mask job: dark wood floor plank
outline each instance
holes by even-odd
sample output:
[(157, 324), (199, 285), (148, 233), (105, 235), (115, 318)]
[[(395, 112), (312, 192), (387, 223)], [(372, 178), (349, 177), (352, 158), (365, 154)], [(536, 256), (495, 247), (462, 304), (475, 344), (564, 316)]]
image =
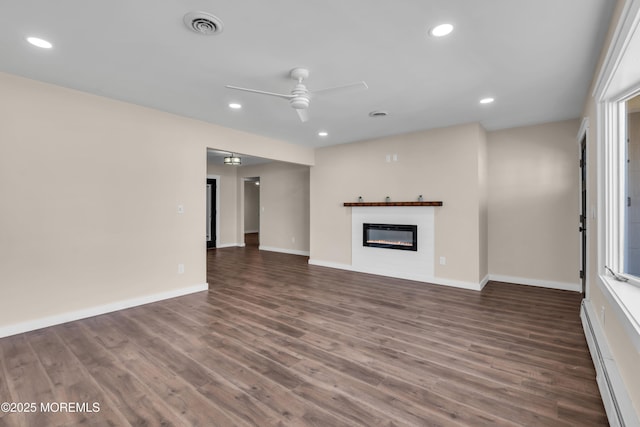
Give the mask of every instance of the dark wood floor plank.
[(257, 250), (257, 239), (249, 239), (247, 247), (208, 250), (206, 259), (211, 290), (0, 340), (0, 399), (35, 398), (46, 401), (101, 401), (101, 413), (30, 417), (23, 414), (0, 414), (0, 426), (144, 425), (227, 426), (589, 426), (608, 425), (579, 318), (580, 294), (490, 281), (482, 292), (478, 292), (313, 266), (304, 257)]
[[(133, 311), (123, 314), (134, 321), (144, 322), (146, 328), (153, 334), (164, 337), (165, 344), (180, 349), (180, 353), (184, 355), (186, 363), (195, 364), (206, 370), (207, 383), (198, 386), (197, 391), (209, 400), (236, 418), (250, 425), (278, 425), (282, 420), (277, 413), (273, 412), (265, 405), (219, 373), (217, 365), (212, 366), (201, 359), (200, 355), (197, 351), (206, 345), (206, 341), (199, 337), (177, 332), (173, 328), (178, 326), (179, 316), (171, 317), (171, 323), (164, 323), (159, 320), (159, 316), (172, 313), (168, 310), (162, 310), (162, 306), (154, 311), (155, 316), (150, 319), (146, 313)], [(151, 354), (156, 354), (156, 350), (152, 346), (148, 350)], [(207, 360), (213, 359), (213, 354), (207, 353)]]
[(356, 380), (326, 366), (321, 361), (303, 360), (292, 368), (309, 378), (315, 378), (319, 382), (330, 386), (346, 395), (350, 395), (382, 411), (400, 423), (416, 426), (441, 426), (460, 425), (440, 412), (421, 405), (416, 405), (391, 393), (386, 393), (379, 388)]
[[(73, 322), (55, 327), (56, 332), (91, 375), (101, 386), (110, 399), (131, 425), (151, 425), (178, 426), (182, 424), (181, 420), (168, 410), (159, 398), (155, 395), (128, 370), (123, 366), (91, 336), (81, 322)], [(99, 317), (90, 321), (101, 321)]]
[[(523, 392), (518, 389), (505, 387), (504, 383), (494, 381), (498, 371), (479, 366), (474, 366), (466, 371), (460, 367), (460, 360), (440, 360), (440, 363), (431, 363), (435, 355), (415, 357), (407, 353), (402, 354), (391, 348), (372, 344), (353, 335), (348, 331), (343, 334), (332, 334), (324, 346), (334, 353), (346, 357), (363, 355), (363, 359), (358, 361), (380, 371), (423, 386), (434, 387), (437, 382), (440, 389), (446, 389), (451, 384), (460, 384), (459, 388), (452, 389), (448, 395), (460, 401), (460, 387), (465, 390), (462, 394), (465, 398), (474, 397), (487, 406), (490, 401), (495, 406), (502, 406), (502, 413), (510, 411), (524, 419), (526, 415), (531, 417), (529, 422), (553, 422), (549, 417), (556, 415), (556, 405), (537, 396)], [(309, 331), (323, 332), (310, 324), (295, 324), (298, 328), (307, 332), (300, 340), (318, 346), (322, 338)], [(433, 372), (433, 376), (424, 383), (423, 372)], [(441, 382), (442, 375), (446, 372), (449, 380), (445, 383)], [(458, 369), (454, 371), (447, 368), (454, 362)], [(477, 377), (476, 372), (486, 371), (485, 377)], [(388, 371), (389, 365), (400, 370)], [(235, 301), (236, 306), (242, 305), (243, 301)], [(487, 399), (486, 394), (496, 397)]]
[[(309, 358), (314, 358), (317, 360), (322, 360), (325, 365), (329, 361), (333, 361), (331, 353), (321, 352), (303, 343), (293, 342), (290, 337), (285, 335), (275, 336), (276, 331), (270, 333), (272, 341), (280, 343), (283, 347), (294, 348), (299, 352)], [(470, 414), (479, 419), (486, 419), (488, 424), (494, 425), (501, 424), (507, 425), (505, 420), (501, 420), (488, 414), (476, 411), (470, 407), (465, 407), (461, 413)], [(454, 412), (448, 414), (448, 420), (456, 419), (459, 415)], [(447, 402), (446, 398), (431, 396), (439, 402)], [(441, 406), (457, 406), (456, 401), (448, 401), (448, 405)], [(256, 329), (261, 327), (258, 318), (258, 322), (254, 323), (253, 328)], [(412, 381), (416, 381), (415, 376), (411, 375), (406, 376)], [(350, 376), (354, 369), (348, 369), (341, 372), (348, 372)], [(228, 306), (226, 312), (231, 311), (232, 306)], [(433, 377), (434, 383), (440, 377)], [(345, 357), (340, 360), (346, 360), (349, 358)], [(221, 343), (214, 343), (219, 347)], [(337, 369), (340, 370), (341, 365), (339, 364)], [(426, 389), (421, 389), (424, 394)], [(369, 422), (375, 424), (375, 420)], [(220, 301), (216, 304), (220, 305)], [(328, 366), (332, 366), (330, 362)]]
[[(308, 378), (304, 380), (298, 374), (293, 392), (306, 400), (314, 403), (319, 407), (327, 409), (327, 411), (339, 414), (354, 423), (365, 425), (385, 425), (384, 414), (373, 415), (379, 411), (376, 406), (361, 408), (351, 400), (351, 396), (344, 394), (336, 394), (334, 389), (327, 390), (323, 387), (308, 383)], [(208, 337), (211, 347), (219, 350), (224, 349), (229, 356), (240, 354), (243, 350), (238, 346), (249, 347), (257, 354), (264, 355), (264, 347), (273, 348), (267, 342), (256, 337), (252, 337), (236, 328), (219, 323), (211, 324), (216, 332)], [(267, 357), (271, 358), (274, 363), (280, 363), (282, 359), (282, 352), (276, 353), (266, 352)], [(295, 361), (290, 366), (297, 364), (302, 358), (298, 357), (291, 359), (290, 355), (286, 353), (285, 362)], [(276, 381), (285, 387), (291, 388), (290, 384)], [(271, 372), (261, 372), (269, 378)], [(252, 360), (248, 360), (248, 365), (253, 365)], [(396, 425), (404, 425), (399, 420)], [(235, 340), (236, 344), (230, 342)]]
[[(579, 295), (566, 292), (493, 283), (488, 288), (495, 297), (492, 301), (484, 297), (468, 298), (470, 302), (500, 315), (503, 321), (513, 314), (517, 323), (533, 325), (533, 332), (522, 326), (520, 332), (512, 328), (495, 327), (491, 324), (484, 325), (470, 333), (463, 327), (457, 329), (444, 322), (417, 314), (415, 301), (422, 302), (429, 297), (422, 298), (415, 296), (425, 293), (411, 285), (408, 291), (404, 288), (395, 295), (411, 295), (411, 301), (396, 305), (376, 306), (371, 299), (358, 300), (367, 287), (388, 294), (389, 285), (366, 283), (357, 279), (347, 287), (338, 286), (334, 283), (345, 283), (316, 277), (306, 279), (304, 286), (298, 286), (282, 277), (265, 279), (267, 270), (242, 276), (234, 275), (233, 280), (225, 282), (217, 296), (227, 304), (231, 302), (227, 296), (243, 299), (241, 288), (252, 295), (246, 302), (256, 302), (256, 289), (263, 307), (279, 311), (292, 317), (319, 313), (315, 306), (312, 310), (303, 310), (297, 303), (309, 297), (313, 306), (314, 294), (321, 291), (317, 284), (327, 285), (326, 294), (322, 301), (329, 301), (348, 311), (350, 320), (357, 324), (369, 324), (380, 318), (384, 320), (377, 326), (370, 327), (374, 335), (381, 330), (393, 341), (394, 333), (403, 333), (406, 340), (423, 335), (425, 342), (440, 342), (440, 350), (458, 351), (455, 355), (459, 360), (477, 364), (484, 360), (490, 367), (496, 356), (499, 360), (504, 354), (527, 355), (527, 359), (519, 372), (509, 372), (496, 364), (494, 371), (502, 370), (522, 391), (533, 385), (522, 397), (531, 396), (535, 407), (535, 400), (547, 396), (535, 379), (540, 366), (552, 370), (545, 373), (569, 378), (578, 377), (578, 383), (585, 380), (587, 390), (595, 383), (592, 365), (586, 348), (579, 321)], [(471, 310), (469, 315), (456, 317), (464, 326), (476, 316), (475, 324), (488, 318), (477, 315), (480, 311)], [(468, 350), (474, 342), (495, 350), (496, 354), (488, 355)], [(327, 323), (327, 329), (334, 329), (335, 322), (345, 322), (344, 316), (323, 314), (332, 321)], [(548, 399), (546, 413), (551, 415), (559, 400)], [(450, 300), (455, 303), (446, 307), (458, 311), (460, 296), (459, 292)], [(317, 346), (325, 345), (324, 350), (331, 350), (331, 340), (321, 343), (316, 339)], [(516, 309), (503, 310), (501, 305), (514, 302)], [(292, 320), (291, 325), (300, 328), (300, 323)], [(345, 287), (349, 292), (336, 296)], [(307, 340), (312, 336), (307, 334), (300, 339)], [(289, 308), (284, 304), (284, 300), (291, 301)], [(401, 313), (400, 306), (404, 306), (407, 313)], [(463, 356), (458, 355), (465, 350), (470, 354)], [(280, 316), (273, 319), (286, 323)], [(444, 294), (438, 291), (438, 298), (442, 298)], [(415, 328), (406, 334), (407, 327), (411, 328)], [(315, 320), (309, 323), (321, 324)], [(458, 341), (449, 345), (452, 339)], [(577, 348), (567, 349), (575, 344)], [(597, 403), (595, 408), (602, 409)], [(529, 301), (533, 307), (527, 307)], [(314, 273), (304, 272), (310, 276)], [(274, 295), (275, 299), (267, 296)]]
[[(257, 332), (261, 330), (253, 324), (243, 328), (235, 319), (230, 319), (228, 323), (221, 319), (209, 324), (212, 329), (216, 331), (216, 334), (221, 334), (230, 339), (236, 339), (246, 344), (251, 343), (251, 347), (260, 354), (264, 346), (271, 347), (269, 333), (265, 338), (265, 334)], [(300, 371), (299, 367), (300, 363), (313, 362), (309, 359), (299, 357), (295, 357), (295, 363), (289, 365), (297, 372), (303, 372), (308, 381), (311, 377), (307, 375), (307, 371)], [(398, 406), (403, 406), (394, 396), (383, 395), (383, 398), (372, 403), (373, 407), (378, 408), (390, 400), (397, 402)], [(429, 413), (429, 418), (420, 419), (420, 423), (412, 425), (443, 425), (433, 422), (426, 422), (430, 418), (438, 418), (433, 413)], [(368, 391), (379, 396), (382, 395), (375, 387), (368, 386)], [(357, 382), (344, 375), (342, 377), (343, 381)], [(274, 360), (282, 360), (281, 353), (274, 356)], [(288, 352), (284, 361), (289, 361), (291, 356)], [(335, 390), (339, 385), (333, 382), (331, 387)], [(233, 348), (229, 354), (234, 355)], [(214, 343), (217, 349), (220, 346), (216, 343)], [(405, 405), (404, 408), (410, 408), (410, 405)], [(330, 369), (325, 365), (321, 365), (326, 369)], [(398, 424), (405, 422), (401, 419)], [(195, 312), (190, 309), (189, 313)], [(361, 384), (366, 386), (365, 382)]]
[(50, 422), (54, 424), (65, 424), (72, 420), (66, 412), (57, 412), (47, 413), (39, 409), (40, 405), (57, 402), (52, 384), (43, 369), (36, 355), (29, 344), (29, 340), (22, 335), (3, 338), (1, 347), (6, 376), (4, 378), (10, 391), (12, 403), (35, 405), (35, 409), (32, 405), (28, 412), (20, 412), (7, 414), (3, 419), (8, 423), (15, 423), (15, 425), (38, 426), (46, 425)]
[[(498, 329), (502, 328), (507, 331), (526, 332), (537, 332), (546, 336), (551, 335), (564, 339), (568, 337), (581, 337), (581, 333), (571, 330), (564, 332), (537, 325), (549, 320), (543, 315), (536, 318), (537, 323), (531, 323), (531, 315), (521, 310), (514, 313), (510, 311), (506, 312), (496, 309), (488, 310), (487, 307), (470, 304), (450, 304), (451, 301), (421, 298), (417, 293), (412, 293), (416, 301), (420, 301), (420, 305), (410, 302), (403, 305), (402, 312), (404, 316), (424, 315), (435, 314), (438, 319), (445, 318), (460, 320), (471, 320), (481, 323), (490, 322)], [(321, 290), (305, 289), (304, 299), (297, 292), (287, 292), (287, 287), (282, 287), (277, 290), (269, 288), (269, 300), (278, 302), (266, 302), (259, 296), (266, 288), (239, 283), (245, 291), (250, 290), (252, 295), (247, 297), (248, 301), (271, 305), (288, 306), (291, 301), (305, 301), (305, 312), (315, 312), (314, 305), (333, 311), (339, 314), (350, 315), (354, 312), (338, 308), (334, 305), (316, 303), (317, 292), (325, 292)], [(334, 292), (322, 296), (323, 300), (337, 304), (345, 304), (343, 296), (347, 293), (343, 291), (339, 293)], [(233, 289), (232, 285), (227, 284), (220, 292), (229, 294), (228, 289)], [(349, 301), (353, 302), (353, 296), (358, 294), (347, 294), (351, 297)], [(557, 321), (547, 326), (557, 326)], [(517, 316), (522, 316), (523, 320), (518, 320)], [(573, 318), (571, 324), (576, 325)], [(501, 322), (508, 318), (508, 322)], [(388, 296), (393, 299), (393, 294)], [(278, 301), (277, 297), (283, 298)]]
[[(111, 317), (97, 326), (87, 321), (87, 325), (97, 337), (101, 337), (104, 331), (108, 331), (112, 339), (119, 343), (116, 347), (112, 347), (114, 356), (125, 367), (158, 396), (176, 416), (180, 417), (186, 424), (196, 426), (205, 426), (213, 424), (221, 426), (232, 426), (245, 423), (241, 418), (237, 418), (224, 411), (224, 407), (219, 400), (210, 399), (202, 393), (191, 383), (162, 363), (162, 357), (158, 357), (159, 354), (174, 351), (174, 346), (167, 343), (158, 348), (153, 346), (156, 341), (132, 342), (128, 339), (131, 329), (126, 327), (126, 322), (117, 317)], [(217, 398), (224, 396), (233, 401), (237, 396), (237, 390), (229, 391), (227, 384), (215, 382), (215, 386), (218, 391)], [(269, 418), (263, 417), (265, 425), (272, 425), (267, 422)], [(246, 425), (255, 425), (255, 423), (247, 422)], [(186, 363), (196, 364), (188, 359)], [(211, 382), (203, 385), (210, 386)]]
[[(289, 393), (292, 386), (300, 385), (300, 379), (280, 369), (276, 365), (270, 364), (265, 368), (264, 361), (259, 360), (260, 352), (252, 357), (238, 359), (238, 355), (246, 353), (247, 348), (238, 348), (230, 347), (230, 343), (220, 339), (218, 335), (212, 336), (208, 333), (186, 339), (187, 331), (193, 328), (194, 324), (184, 325), (185, 317), (163, 307), (158, 307), (153, 310), (155, 315), (151, 321), (162, 334), (175, 343), (199, 364), (221, 374), (230, 382), (246, 393), (240, 400), (245, 400), (245, 405), (236, 404), (237, 409), (241, 409), (245, 417), (249, 411), (255, 412), (264, 406), (270, 409), (276, 415), (280, 423), (287, 425), (306, 425), (306, 420), (323, 419), (331, 425), (346, 425), (346, 423), (330, 414), (304, 404)], [(214, 397), (221, 392), (218, 387), (211, 387), (210, 383), (200, 387), (199, 391)], [(257, 411), (255, 419), (261, 421), (256, 425), (270, 425), (271, 415)], [(132, 317), (137, 316), (131, 311), (125, 315)], [(145, 316), (143, 320), (149, 325), (149, 318)], [(257, 401), (259, 408), (254, 408)], [(218, 330), (213, 326), (211, 330)], [(250, 395), (252, 400), (247, 400)]]
[[(91, 408), (93, 412), (78, 412), (69, 414), (72, 425), (111, 426), (126, 425), (127, 421), (115, 408), (113, 403), (78, 361), (51, 328), (31, 333), (29, 342), (53, 385), (56, 402), (74, 402), (85, 403)], [(94, 412), (94, 404), (99, 405), (98, 410)]]
[[(12, 402), (13, 398), (11, 394), (9, 389), (7, 380), (8, 376), (5, 366), (3, 352), (2, 348), (5, 344), (3, 340), (0, 340), (0, 402)], [(5, 416), (6, 418), (12, 417), (12, 414), (0, 411), (0, 426), (9, 425), (8, 421), (4, 420)]]

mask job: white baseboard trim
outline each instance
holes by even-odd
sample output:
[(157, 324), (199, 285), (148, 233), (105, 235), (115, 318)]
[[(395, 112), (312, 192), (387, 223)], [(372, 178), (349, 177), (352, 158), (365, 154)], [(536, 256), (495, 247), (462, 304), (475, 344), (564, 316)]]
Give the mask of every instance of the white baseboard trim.
[(356, 272), (403, 279), (416, 281), (431, 284), (442, 285), (478, 291), (482, 290), (488, 279), (482, 283), (476, 283), (443, 278), (431, 277), (403, 274), (402, 272), (390, 274), (390, 273), (382, 271), (367, 271), (359, 269), (347, 264), (337, 263), (334, 262), (310, 259), (308, 264), (319, 266), (332, 268)]
[(481, 291), (484, 286), (480, 283), (469, 282), (463, 281), (458, 281), (453, 279), (439, 278), (432, 277), (426, 280), (420, 280), (426, 283), (430, 283), (447, 286), (465, 289), (477, 291)]
[(357, 271), (352, 268), (352, 266), (347, 264), (337, 263), (329, 261), (325, 261), (312, 259), (310, 258), (308, 261), (309, 264), (324, 267), (326, 267), (338, 269), (352, 271)]
[(265, 246), (260, 245), (259, 250), (284, 253), (289, 254), (305, 256), (309, 256), (310, 252), (309, 251), (305, 251), (290, 249), (279, 248), (267, 246)]
[(489, 280), (524, 285), (541, 287), (561, 290), (565, 290), (577, 292), (581, 292), (582, 291), (580, 283), (573, 283), (549, 281), (509, 276), (490, 274), (489, 276)]
[(208, 290), (208, 283), (206, 283), (143, 296), (102, 305), (46, 317), (16, 324), (0, 327), (0, 338), (44, 328), (86, 318), (130, 308), (194, 293)]
[(223, 243), (225, 244), (220, 244), (215, 248), (220, 248), (237, 247), (245, 247), (245, 244), (243, 243)]
[(490, 279), (490, 275), (488, 273), (481, 281), (479, 285), (480, 286), (480, 290), (484, 289), (485, 285), (486, 286)]
[(251, 233), (259, 233), (259, 230), (257, 229), (253, 230), (244, 230), (245, 235), (246, 234)]
[(612, 427), (640, 427), (640, 421), (628, 393), (611, 352), (602, 328), (590, 301), (585, 299), (582, 303), (580, 315), (587, 342), (596, 370), (596, 379), (606, 412), (609, 423)]

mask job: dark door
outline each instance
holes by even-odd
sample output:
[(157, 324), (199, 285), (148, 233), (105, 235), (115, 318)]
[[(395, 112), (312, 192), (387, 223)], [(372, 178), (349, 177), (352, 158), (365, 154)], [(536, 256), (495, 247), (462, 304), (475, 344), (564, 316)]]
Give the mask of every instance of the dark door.
[(216, 179), (207, 179), (207, 217), (206, 219), (207, 223), (206, 227), (207, 231), (207, 248), (212, 248), (216, 247), (216, 208), (217, 210), (216, 201)]
[(580, 275), (582, 287), (582, 293), (585, 294), (586, 290), (587, 258), (587, 189), (587, 176), (586, 153), (586, 136), (581, 140), (580, 159), (580, 173), (581, 201), (580, 224), (579, 229), (581, 236), (581, 266)]

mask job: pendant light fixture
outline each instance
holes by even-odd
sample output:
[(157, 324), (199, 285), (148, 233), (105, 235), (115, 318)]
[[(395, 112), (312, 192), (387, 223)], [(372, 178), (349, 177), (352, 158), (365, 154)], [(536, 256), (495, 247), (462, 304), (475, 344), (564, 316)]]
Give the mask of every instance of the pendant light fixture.
[(229, 156), (224, 157), (224, 164), (227, 165), (237, 166), (241, 165), (241, 158), (231, 153), (231, 155)]

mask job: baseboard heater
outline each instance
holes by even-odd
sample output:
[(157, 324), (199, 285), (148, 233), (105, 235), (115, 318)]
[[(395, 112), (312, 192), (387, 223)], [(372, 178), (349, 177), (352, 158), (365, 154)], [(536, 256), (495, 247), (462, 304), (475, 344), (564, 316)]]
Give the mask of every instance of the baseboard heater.
[(587, 342), (596, 370), (596, 379), (610, 426), (615, 427), (640, 427), (640, 422), (625, 387), (614, 360), (611, 355), (608, 344), (601, 327), (595, 316), (590, 302), (583, 299), (581, 307), (581, 319)]

